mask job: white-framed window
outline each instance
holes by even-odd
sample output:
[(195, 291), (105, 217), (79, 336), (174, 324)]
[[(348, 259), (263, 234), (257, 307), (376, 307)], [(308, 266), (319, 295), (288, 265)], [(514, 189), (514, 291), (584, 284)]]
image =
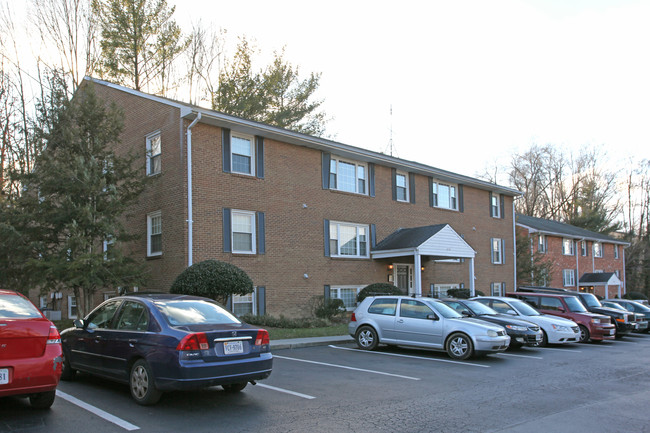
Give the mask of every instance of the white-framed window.
[(501, 217), (500, 212), (500, 195), (498, 194), (494, 194), (494, 192), (491, 196), (490, 211), (492, 217), (495, 218), (499, 218)]
[(562, 254), (565, 255), (574, 255), (574, 241), (571, 239), (564, 238), (563, 240), (562, 247)]
[(245, 295), (232, 295), (232, 302), (233, 314), (239, 316), (247, 314), (256, 315), (257, 313), (256, 303), (255, 303), (257, 288), (255, 287), (253, 292), (249, 293)]
[(547, 251), (547, 236), (543, 234), (539, 234), (538, 239), (538, 252), (542, 253), (546, 253)]
[(564, 286), (575, 286), (575, 273), (573, 269), (564, 269), (563, 272), (563, 282)]
[(503, 240), (499, 238), (491, 238), (491, 260), (493, 264), (503, 264)]
[(440, 183), (433, 181), (432, 184), (432, 202), (434, 207), (444, 208), (445, 209), (458, 210), (458, 202), (456, 194), (456, 186)]
[(495, 283), (491, 283), (491, 296), (502, 296), (504, 295), (503, 290), (503, 283), (499, 282), (493, 282)]
[(601, 258), (603, 257), (603, 254), (602, 243), (598, 242), (593, 242), (593, 251), (594, 257)]
[(147, 215), (147, 256), (157, 256), (162, 254), (162, 220), (161, 211), (156, 211)]
[(46, 296), (40, 296), (39, 299), (39, 307), (42, 311), (45, 308), (47, 308), (47, 303), (48, 297)]
[(76, 297), (73, 295), (69, 295), (68, 298), (68, 318), (71, 319), (76, 319), (78, 314), (77, 303)]
[(614, 257), (615, 259), (619, 259), (619, 245), (616, 245), (615, 243), (614, 248)]
[(231, 230), (232, 252), (242, 254), (256, 254), (256, 215), (254, 211), (232, 210), (231, 215), (232, 221)]
[(367, 258), (369, 253), (368, 244), (368, 237), (369, 229), (368, 225), (364, 225), (341, 222), (330, 222), (330, 255), (333, 257), (350, 257)]
[(103, 241), (103, 246), (104, 260), (109, 260), (110, 251), (114, 248), (114, 239), (110, 236), (107, 240)]
[(148, 176), (155, 175), (161, 173), (161, 132), (157, 131), (146, 136), (146, 172)]
[(340, 286), (336, 287), (330, 287), (330, 299), (340, 299), (344, 302), (345, 308), (349, 311), (356, 309), (356, 299), (358, 294), (363, 287), (351, 286)]
[(348, 192), (362, 194), (367, 194), (367, 166), (364, 164), (332, 157), (330, 161), (330, 172), (329, 187), (332, 189)]
[(444, 298), (448, 296), (448, 291), (454, 289), (459, 289), (461, 285), (457, 284), (431, 284), (430, 288), (433, 297), (438, 298)]
[(231, 169), (233, 173), (244, 174), (254, 176), (255, 174), (255, 141), (253, 136), (231, 131)]
[(409, 184), (408, 179), (406, 174), (397, 172), (395, 175), (396, 189), (396, 195), (397, 201), (401, 201), (406, 202), (409, 200)]
[(581, 240), (581, 255), (583, 256), (587, 256), (587, 242), (583, 240), (582, 242)]

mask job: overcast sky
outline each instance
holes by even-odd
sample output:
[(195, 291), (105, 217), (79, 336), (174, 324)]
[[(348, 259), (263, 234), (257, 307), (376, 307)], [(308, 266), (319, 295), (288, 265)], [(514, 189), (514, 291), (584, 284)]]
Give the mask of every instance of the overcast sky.
[(396, 156), (473, 176), (498, 160), (507, 161), (510, 154), (533, 145), (551, 143), (573, 149), (586, 145), (601, 146), (620, 168), (628, 158), (650, 158), (650, 54), (650, 2), (629, 0), (485, 1), (348, 1), (331, 0), (327, 2), (250, 0), (244, 1), (168, 0), (177, 5), (176, 18), (184, 27), (199, 20), (226, 29), (233, 42), (238, 34), (254, 39), (265, 54), (286, 47), (286, 59), (304, 72), (322, 72), (319, 96), (325, 100), (323, 108), (332, 118), (326, 130), (342, 143), (388, 153), (391, 131)]

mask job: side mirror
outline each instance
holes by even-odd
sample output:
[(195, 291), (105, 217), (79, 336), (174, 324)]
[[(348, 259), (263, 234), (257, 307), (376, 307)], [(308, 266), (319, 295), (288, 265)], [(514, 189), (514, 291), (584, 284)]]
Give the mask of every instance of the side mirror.
[(461, 311), (461, 314), (466, 317), (471, 317), (471, 315), (469, 311), (465, 310)]
[(83, 320), (79, 319), (75, 319), (73, 323), (74, 323), (75, 328), (82, 329), (83, 329), (84, 325), (84, 324)]
[(561, 312), (565, 312), (566, 310), (562, 307), (558, 307), (558, 311)]
[(435, 321), (439, 320), (437, 316), (434, 314), (430, 314), (425, 317), (429, 320), (431, 320)]
[(514, 311), (516, 310), (509, 309), (511, 310), (507, 310), (506, 313), (506, 314), (511, 315), (516, 315), (518, 314)]

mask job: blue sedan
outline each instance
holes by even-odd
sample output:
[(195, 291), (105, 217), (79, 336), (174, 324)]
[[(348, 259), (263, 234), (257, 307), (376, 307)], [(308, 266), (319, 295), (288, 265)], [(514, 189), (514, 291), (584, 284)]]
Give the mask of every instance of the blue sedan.
[(77, 370), (129, 384), (132, 396), (137, 403), (144, 405), (156, 404), (165, 390), (192, 390), (219, 385), (229, 392), (240, 392), (247, 384), (270, 377), (272, 367), (272, 357), (268, 331), (245, 324), (212, 300), (200, 297), (168, 294), (141, 294), (109, 299), (97, 307), (83, 320), (75, 320), (75, 327), (61, 331), (64, 359), (62, 380), (72, 380)]

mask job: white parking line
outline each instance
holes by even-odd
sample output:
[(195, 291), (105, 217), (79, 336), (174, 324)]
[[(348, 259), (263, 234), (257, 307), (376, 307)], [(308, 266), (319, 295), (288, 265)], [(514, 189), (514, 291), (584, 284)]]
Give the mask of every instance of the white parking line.
[(284, 389), (264, 384), (258, 383), (257, 382), (256, 386), (288, 394), (307, 399), (315, 399), (316, 397)]
[(128, 431), (139, 430), (139, 427), (121, 419), (98, 408), (82, 401), (74, 397), (59, 390), (56, 390), (56, 395), (61, 398), (90, 412), (110, 422), (119, 426)]
[(639, 342), (633, 341), (626, 341), (622, 340), (618, 339), (620, 340), (616, 340), (612, 343), (616, 344), (620, 343), (633, 344), (640, 344)]
[(478, 367), (486, 368), (490, 368), (490, 365), (485, 365), (477, 364), (466, 362), (449, 360), (416, 356), (383, 352), (375, 352), (358, 349), (349, 348), (341, 347), (330, 345), (329, 347), (335, 349), (362, 352), (371, 354), (392, 356), (408, 358), (415, 359), (420, 359), (424, 360), (440, 362), (457, 364)]
[(540, 349), (545, 350), (551, 350), (562, 351), (566, 353), (580, 353), (583, 351), (575, 349), (571, 348), (567, 348), (563, 349), (559, 348), (553, 348), (545, 346), (541, 347), (537, 347)]
[(524, 355), (505, 353), (501, 352), (499, 353), (494, 354), (496, 355), (500, 355), (505, 356), (516, 357), (534, 359), (544, 359), (541, 357), (529, 355)]
[(326, 366), (345, 369), (364, 372), (369, 373), (389, 376), (418, 381), (421, 378), (412, 377), (383, 372), (346, 366), (327, 363), (287, 357), (276, 355), (274, 355), (274, 358), (277, 358), (302, 362), (313, 364)]

